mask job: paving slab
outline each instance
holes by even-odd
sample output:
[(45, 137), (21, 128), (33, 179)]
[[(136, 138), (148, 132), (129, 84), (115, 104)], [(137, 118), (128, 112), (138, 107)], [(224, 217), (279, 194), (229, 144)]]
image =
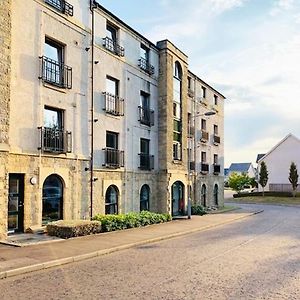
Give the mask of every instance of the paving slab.
[(95, 257), (106, 254), (153, 242), (176, 237), (230, 223), (253, 215), (260, 212), (251, 210), (241, 209), (230, 212), (201, 216), (194, 216), (190, 219), (184, 219), (176, 220), (166, 223), (119, 231), (69, 239), (44, 243), (39, 243), (23, 247), (13, 247), (5, 245), (0, 245), (0, 279), (57, 266)]

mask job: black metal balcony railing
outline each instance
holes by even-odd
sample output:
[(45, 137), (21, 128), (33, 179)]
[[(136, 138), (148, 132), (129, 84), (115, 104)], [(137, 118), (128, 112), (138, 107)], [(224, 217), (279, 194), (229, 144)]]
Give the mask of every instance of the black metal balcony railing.
[(193, 90), (189, 88), (188, 89), (188, 96), (191, 98), (193, 98), (195, 94)]
[(117, 116), (124, 116), (124, 99), (123, 99), (118, 96), (105, 92), (103, 92), (103, 94), (105, 98), (105, 105), (103, 109), (106, 113)]
[(72, 16), (73, 16), (73, 6), (66, 1), (64, 0), (45, 0), (45, 4), (46, 3), (50, 5), (61, 12), (67, 15)]
[(116, 149), (108, 148), (104, 148), (105, 162), (104, 166), (111, 168), (117, 168), (124, 167), (124, 151), (121, 151)]
[(221, 166), (217, 164), (213, 164), (213, 168), (214, 172), (213, 170), (214, 174), (218, 175), (216, 174), (220, 174), (221, 170)]
[(201, 130), (201, 134), (200, 141), (203, 142), (207, 142), (209, 138), (209, 133), (207, 131)]
[(201, 163), (201, 173), (204, 173), (205, 174), (209, 172), (209, 165), (206, 163)]
[(215, 136), (214, 134), (213, 139), (214, 144), (220, 144), (220, 137), (216, 135)]
[(42, 81), (52, 85), (58, 86), (58, 87), (71, 89), (72, 87), (72, 68), (54, 60), (44, 56), (40, 57), (40, 74), (39, 79), (42, 79)]
[(140, 158), (140, 164), (139, 168), (142, 170), (150, 170), (154, 169), (154, 155), (150, 155), (145, 153), (141, 153), (139, 154)]
[(154, 66), (152, 66), (149, 62), (149, 61), (144, 58), (141, 57), (139, 60), (139, 64), (140, 68), (149, 74), (152, 75), (154, 74), (155, 70)]
[(103, 45), (106, 49), (119, 56), (123, 57), (125, 53), (125, 49), (121, 46), (115, 41), (109, 38), (110, 37), (107, 37), (103, 38)]
[(140, 106), (138, 106), (139, 114), (139, 119), (140, 123), (149, 126), (154, 126), (154, 110)]
[(44, 127), (37, 127), (40, 131), (40, 145), (38, 149), (44, 151), (44, 152), (59, 153), (68, 153), (72, 152), (72, 133), (68, 131), (65, 131), (61, 129), (52, 128)]

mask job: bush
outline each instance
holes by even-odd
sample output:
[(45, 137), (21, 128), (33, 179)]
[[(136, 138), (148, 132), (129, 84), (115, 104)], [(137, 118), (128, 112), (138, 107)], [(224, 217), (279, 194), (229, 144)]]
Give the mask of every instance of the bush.
[[(283, 192), (267, 191), (268, 192), (264, 192), (265, 197), (266, 196), (277, 197), (291, 197), (294, 195), (290, 192)], [(262, 196), (263, 196), (263, 192), (252, 192), (250, 193), (242, 193), (234, 194), (233, 196), (234, 198), (245, 197)]]
[(191, 211), (192, 215), (204, 215), (208, 212), (206, 212), (204, 207), (200, 205), (192, 205), (191, 207)]
[(47, 225), (47, 231), (48, 235), (53, 236), (55, 236), (66, 239), (73, 237), (83, 236), (93, 234), (100, 233), (101, 231), (101, 222), (97, 221), (79, 220), (74, 220), (70, 221), (60, 220), (61, 221), (52, 222), (48, 224)]
[(161, 223), (171, 221), (172, 217), (168, 214), (160, 214), (147, 211), (143, 211), (141, 212), (133, 212), (125, 214), (111, 215), (96, 215), (92, 220), (100, 221), (102, 226), (102, 232), (107, 232), (138, 227)]

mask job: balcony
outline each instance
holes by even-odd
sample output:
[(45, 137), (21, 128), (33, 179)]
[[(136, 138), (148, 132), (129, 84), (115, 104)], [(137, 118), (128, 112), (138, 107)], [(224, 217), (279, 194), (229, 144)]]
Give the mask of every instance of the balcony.
[(143, 106), (138, 106), (139, 114), (139, 120), (141, 124), (149, 126), (154, 126), (154, 111), (148, 108), (142, 107)]
[(220, 143), (220, 137), (216, 135), (213, 136), (213, 141), (214, 145), (219, 145)]
[(207, 174), (209, 171), (209, 164), (205, 163), (201, 163), (201, 170), (200, 170), (202, 174)]
[(125, 53), (125, 49), (121, 46), (115, 41), (109, 38), (110, 37), (106, 37), (104, 38), (103, 39), (103, 45), (106, 49), (115, 54), (121, 57), (123, 57)]
[(124, 99), (123, 99), (118, 96), (105, 92), (103, 92), (103, 93), (105, 100), (105, 105), (103, 109), (106, 113), (116, 116), (124, 116)]
[(72, 16), (73, 16), (73, 6), (64, 0), (45, 0), (45, 4), (46, 3), (53, 7), (59, 11), (67, 15)]
[(191, 98), (193, 98), (195, 95), (194, 91), (192, 89), (188, 88), (188, 96)]
[(39, 78), (40, 79), (45, 83), (47, 83), (61, 88), (70, 89), (72, 88), (72, 68), (61, 63), (44, 56), (40, 57), (39, 56), (40, 62), (40, 73), (41, 71)]
[(149, 61), (144, 58), (141, 57), (139, 60), (139, 65), (140, 69), (144, 70), (144, 71), (150, 75), (153, 75), (155, 70), (154, 66), (152, 66), (149, 62)]
[(55, 154), (64, 153), (71, 153), (72, 151), (72, 136), (71, 132), (60, 129), (44, 127), (38, 127), (38, 128), (40, 132), (40, 145), (38, 149), (44, 151), (42, 152), (57, 153)]
[(106, 166), (108, 168), (117, 168), (124, 167), (124, 151), (121, 151), (116, 149), (108, 148), (104, 148), (103, 151), (104, 151), (105, 161), (104, 166)]
[(221, 166), (217, 164), (213, 164), (213, 173), (216, 175), (220, 174), (221, 170)]
[(150, 171), (150, 170), (154, 169), (154, 157), (155, 156), (144, 153), (141, 153), (139, 154), (140, 158), (140, 164), (139, 168), (142, 170), (146, 170)]
[(208, 141), (209, 137), (209, 133), (207, 131), (201, 130), (200, 133), (201, 134), (200, 139), (201, 142), (206, 143)]

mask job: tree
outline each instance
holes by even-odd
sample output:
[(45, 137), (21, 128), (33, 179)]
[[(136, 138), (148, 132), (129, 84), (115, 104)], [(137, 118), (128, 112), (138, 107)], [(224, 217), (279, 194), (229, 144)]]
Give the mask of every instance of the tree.
[(293, 196), (296, 197), (296, 191), (298, 184), (298, 176), (297, 167), (295, 163), (293, 161), (290, 166), (289, 177), (290, 178), (288, 178), (292, 186), (293, 192)]
[(231, 188), (238, 193), (243, 189), (245, 185), (249, 185), (250, 184), (250, 180), (249, 176), (245, 174), (241, 174), (241, 175), (234, 172), (230, 176), (228, 182), (229, 187)]
[(267, 167), (264, 161), (263, 163), (262, 161), (259, 174), (259, 183), (262, 187), (263, 189), (263, 197), (264, 195), (264, 189), (268, 181), (268, 174)]

